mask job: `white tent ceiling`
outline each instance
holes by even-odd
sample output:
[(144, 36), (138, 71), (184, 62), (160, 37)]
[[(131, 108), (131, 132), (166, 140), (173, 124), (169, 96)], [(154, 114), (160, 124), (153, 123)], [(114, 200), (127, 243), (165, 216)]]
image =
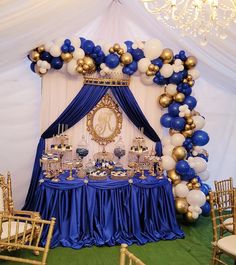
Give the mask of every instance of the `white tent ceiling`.
[(0, 5), (0, 34), (1, 38), (0, 47), (1, 58), (0, 63), (0, 78), (1, 82), (0, 97), (0, 171), (11, 170), (19, 181), (15, 185), (15, 189), (22, 190), (22, 194), (19, 198), (19, 205), (23, 203), (28, 186), (33, 163), (35, 150), (39, 136), (40, 86), (40, 78), (29, 70), (29, 62), (26, 58), (28, 51), (37, 46), (55, 39), (69, 37), (74, 35), (87, 37), (98, 43), (105, 42), (112, 43), (126, 40), (159, 38), (165, 47), (171, 48), (176, 52), (183, 49), (189, 54), (195, 55), (199, 60), (198, 67), (201, 73), (201, 78), (195, 86), (195, 94), (199, 101), (198, 110), (207, 117), (207, 129), (212, 139), (208, 148), (211, 156), (210, 169), (214, 178), (218, 176), (225, 177), (236, 172), (236, 164), (233, 157), (236, 147), (236, 130), (235, 126), (236, 114), (235, 94), (236, 88), (236, 27), (234, 23), (228, 30), (228, 36), (227, 40), (212, 39), (207, 46), (203, 47), (199, 45), (197, 40), (186, 38), (182, 39), (177, 31), (172, 31), (145, 11), (141, 3), (137, 0), (122, 0), (118, 1), (106, 0), (95, 0), (91, 1), (85, 0), (43, 0), (39, 1), (27, 0), (16, 1), (10, 0), (1, 0)]

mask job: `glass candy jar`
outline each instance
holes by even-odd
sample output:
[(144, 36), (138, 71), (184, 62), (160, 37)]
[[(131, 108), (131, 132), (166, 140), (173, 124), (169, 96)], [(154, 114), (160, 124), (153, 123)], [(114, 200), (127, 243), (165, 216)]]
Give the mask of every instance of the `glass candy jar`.
[(123, 166), (121, 162), (120, 163), (120, 159), (124, 156), (125, 156), (126, 152), (125, 149), (125, 145), (123, 141), (121, 135), (115, 145), (114, 151), (114, 155), (118, 158), (118, 160), (116, 164), (116, 167), (119, 168), (123, 168)]
[(77, 150), (76, 148), (76, 152), (81, 159), (83, 160), (83, 158), (87, 156), (89, 152), (87, 142), (84, 135), (83, 134), (81, 142), (79, 144)]

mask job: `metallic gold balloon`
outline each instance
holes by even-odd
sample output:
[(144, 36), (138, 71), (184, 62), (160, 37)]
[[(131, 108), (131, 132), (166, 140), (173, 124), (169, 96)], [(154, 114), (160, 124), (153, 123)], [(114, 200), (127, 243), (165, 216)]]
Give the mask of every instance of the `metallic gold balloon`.
[(114, 53), (115, 52), (113, 47), (112, 46), (109, 50), (110, 53)]
[(117, 43), (116, 42), (113, 46), (114, 51), (116, 52), (120, 49), (120, 45)]
[(186, 119), (186, 123), (190, 125), (193, 124), (193, 119), (190, 117)]
[(148, 70), (146, 72), (147, 77), (148, 76), (154, 76), (155, 74), (155, 72)]
[(156, 73), (159, 69), (160, 68), (156, 65), (155, 64), (154, 70)]
[(190, 125), (191, 127), (191, 129), (195, 129), (196, 127), (196, 125), (194, 123)]
[(198, 179), (197, 178), (193, 178), (191, 181), (192, 184), (194, 184), (198, 183)]
[(190, 69), (196, 66), (197, 62), (197, 58), (194, 56), (189, 56), (185, 62), (186, 63), (184, 63), (187, 69)]
[(119, 48), (117, 52), (119, 55), (125, 54), (124, 53), (124, 49), (123, 48)]
[(155, 65), (154, 64), (150, 64), (148, 67), (148, 70), (153, 71), (155, 70)]
[(174, 182), (177, 181), (181, 182), (180, 175), (178, 175), (176, 171), (173, 169), (168, 171), (167, 170), (167, 174), (170, 179)]
[(186, 137), (191, 137), (193, 135), (193, 131), (191, 130), (186, 130), (188, 131), (183, 131), (182, 134)]
[(186, 131), (191, 129), (191, 125), (187, 124), (186, 123), (185, 128)]
[(181, 102), (180, 103), (184, 101), (185, 97), (186, 96), (182, 93), (178, 93), (174, 96), (174, 100), (177, 102)]
[(169, 63), (173, 60), (174, 54), (172, 50), (168, 48), (165, 48), (162, 53), (160, 57), (164, 60), (164, 63)]
[(185, 118), (191, 118), (191, 114), (185, 114)]
[(92, 68), (95, 64), (94, 60), (90, 57), (89, 56), (85, 56), (83, 59), (84, 63), (89, 66), (90, 69), (92, 69)]
[(37, 47), (37, 51), (40, 53), (44, 51), (45, 51), (45, 46), (44, 45), (40, 45), (42, 46)]
[(77, 66), (76, 69), (77, 72), (79, 73), (83, 73), (83, 67), (81, 66)]
[(83, 65), (83, 70), (88, 71), (89, 70), (89, 66), (86, 64)]
[(188, 183), (186, 184), (189, 190), (191, 190), (193, 188), (193, 184), (192, 183)]
[(192, 216), (192, 212), (188, 211), (187, 212), (184, 216), (185, 220), (189, 223), (192, 223), (196, 222), (197, 219), (194, 219)]
[(33, 50), (33, 51), (30, 52), (29, 56), (32, 61), (36, 62), (40, 59), (40, 55), (38, 51)]
[(187, 79), (183, 79), (183, 83), (188, 83)]
[(189, 86), (191, 86), (192, 87), (195, 83), (195, 81), (193, 80), (189, 81), (188, 82)]
[(177, 161), (182, 160), (186, 158), (187, 154), (187, 152), (185, 148), (181, 146), (177, 146), (173, 149), (172, 154), (172, 156), (176, 162)]
[(125, 65), (132, 63), (133, 59), (132, 55), (130, 53), (126, 52), (127, 53), (122, 54), (120, 58), (121, 62)]
[(187, 77), (187, 81), (192, 81), (193, 79), (191, 75), (188, 75)]
[(82, 73), (84, 75), (87, 73), (86, 70), (83, 70)]
[(61, 57), (63, 60), (63, 61), (68, 62), (73, 58), (73, 55), (70, 53), (63, 53), (62, 52)]
[(201, 185), (200, 183), (197, 183), (193, 185), (193, 189), (200, 189)]
[(167, 107), (171, 104), (173, 100), (171, 96), (170, 96), (165, 93), (161, 95), (160, 94), (159, 101), (160, 106), (164, 107), (163, 108)]
[(82, 59), (78, 59), (80, 60), (77, 60), (78, 65), (81, 66), (84, 64), (84, 60)]
[(210, 196), (208, 194), (206, 197), (206, 201), (209, 201), (210, 200)]
[(187, 213), (188, 209), (188, 205), (189, 207), (187, 200), (184, 198), (175, 198), (175, 207), (178, 213), (183, 214)]

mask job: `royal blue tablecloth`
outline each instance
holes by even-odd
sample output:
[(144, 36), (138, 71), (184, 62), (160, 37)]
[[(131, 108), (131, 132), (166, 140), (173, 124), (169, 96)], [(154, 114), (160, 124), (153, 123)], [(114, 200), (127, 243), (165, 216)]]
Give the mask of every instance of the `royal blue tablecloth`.
[[(67, 172), (60, 176), (61, 181), (57, 183), (46, 180), (38, 186), (35, 196), (34, 206), (33, 210), (41, 212), (42, 218), (49, 219), (56, 216), (56, 223), (53, 236), (51, 243), (51, 247), (55, 247), (60, 245), (77, 249), (93, 245), (100, 246), (105, 245), (112, 246), (118, 244), (125, 243), (130, 244), (134, 243), (141, 244), (162, 240), (169, 240), (185, 237), (176, 220), (174, 202), (172, 191), (172, 186), (166, 178), (159, 180), (149, 175), (146, 180), (141, 180), (135, 177), (130, 184), (127, 180), (113, 180), (109, 179), (105, 181), (82, 180), (77, 178), (71, 182), (65, 179), (69, 173)], [(44, 245), (46, 233), (43, 233), (42, 242)]]

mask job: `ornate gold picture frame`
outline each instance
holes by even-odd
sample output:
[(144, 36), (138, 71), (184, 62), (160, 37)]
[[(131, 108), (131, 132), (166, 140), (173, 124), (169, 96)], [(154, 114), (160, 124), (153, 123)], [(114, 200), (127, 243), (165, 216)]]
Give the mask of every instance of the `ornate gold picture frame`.
[(88, 113), (87, 118), (87, 130), (91, 135), (93, 140), (102, 145), (106, 145), (114, 141), (116, 136), (120, 134), (121, 132), (123, 118), (118, 105), (112, 98), (109, 94), (106, 94), (96, 106)]

